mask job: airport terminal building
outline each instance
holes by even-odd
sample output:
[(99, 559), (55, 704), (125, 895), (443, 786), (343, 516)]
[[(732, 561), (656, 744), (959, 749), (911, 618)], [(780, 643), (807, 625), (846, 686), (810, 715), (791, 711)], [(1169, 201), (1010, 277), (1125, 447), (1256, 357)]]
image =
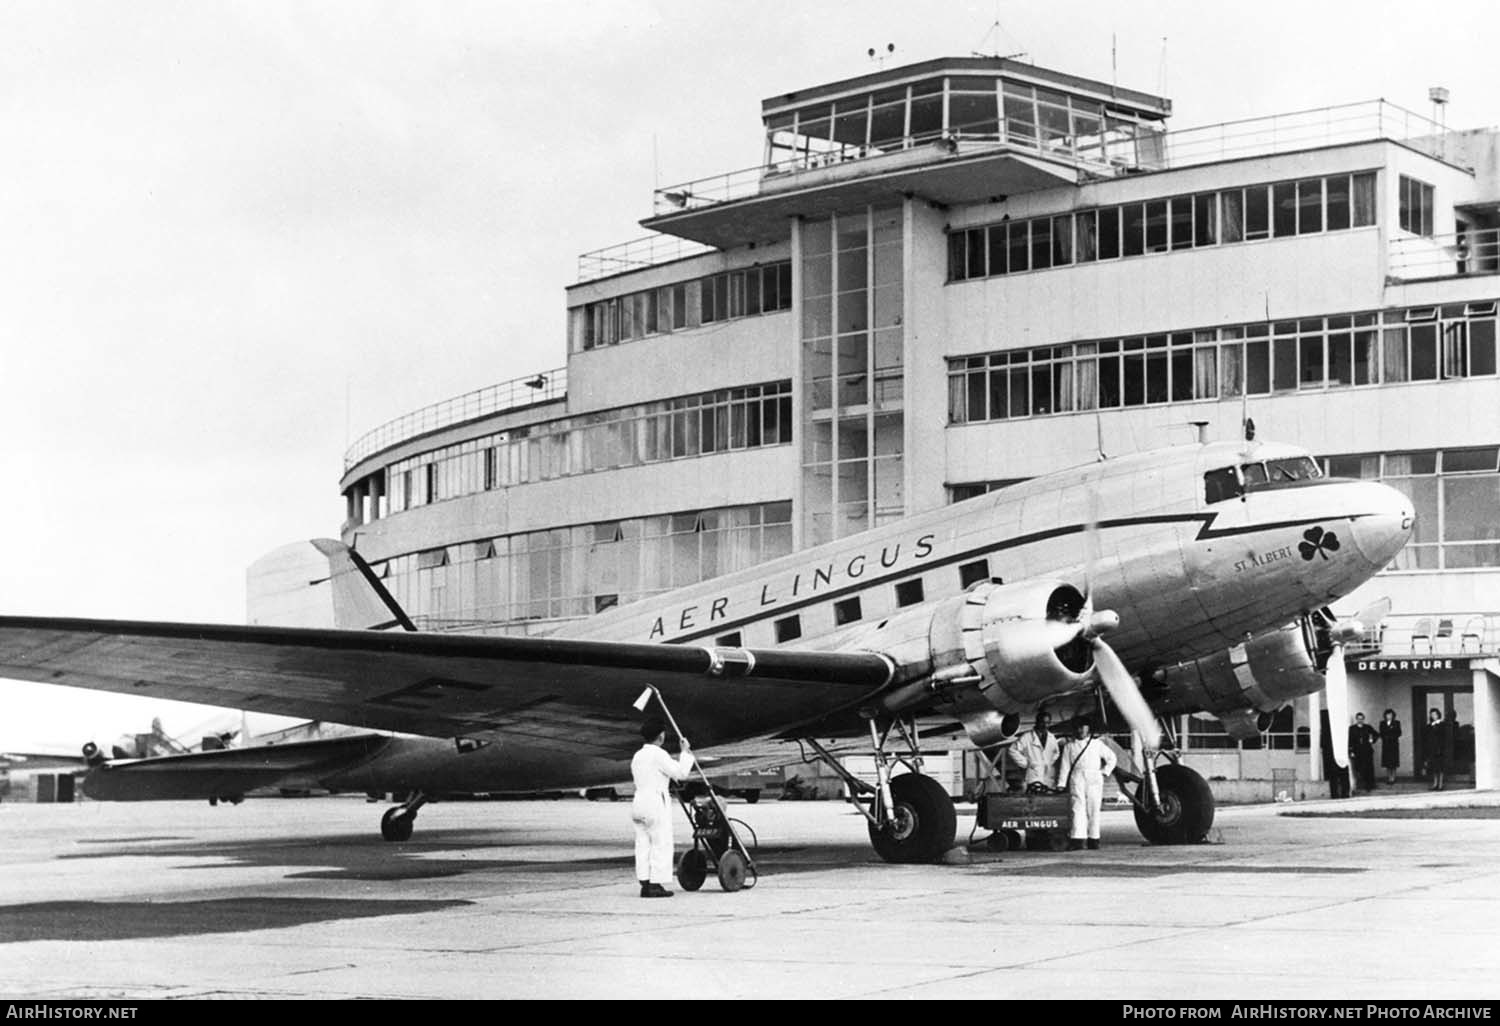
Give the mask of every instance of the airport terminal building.
[[(1500, 401), (1496, 331), (1500, 286), (1500, 131), (1449, 131), (1436, 120), (1379, 100), (1183, 130), (1170, 127), (1171, 100), (999, 57), (931, 60), (771, 97), (762, 102), (763, 164), (657, 190), (644, 238), (583, 255), (566, 299), (565, 367), (517, 369), (517, 376), (408, 414), (361, 437), (345, 456), (343, 532), (422, 629), (530, 633), (1069, 466), (1124, 452), (1240, 436), (1247, 417), (1262, 436), (1311, 448), (1329, 475), (1380, 479), (1411, 496), (1419, 515), (1412, 544), (1339, 614), (1388, 596), (1391, 610), (1349, 661), (1352, 707), (1373, 722), (1392, 707), (1405, 725), (1400, 773), (1421, 764), (1419, 725), (1434, 706), (1456, 719), (1457, 777), (1500, 786)], [(1283, 710), (1259, 742), (1236, 743), (1213, 718), (1180, 717), (1176, 731), (1190, 763), (1207, 777), (1318, 780), (1319, 695)], [(289, 557), (278, 551), (250, 568), (251, 622), (307, 622), (306, 604), (288, 598)], [(867, 618), (906, 604), (900, 585)], [(791, 640), (768, 636), (720, 639), (760, 647)]]

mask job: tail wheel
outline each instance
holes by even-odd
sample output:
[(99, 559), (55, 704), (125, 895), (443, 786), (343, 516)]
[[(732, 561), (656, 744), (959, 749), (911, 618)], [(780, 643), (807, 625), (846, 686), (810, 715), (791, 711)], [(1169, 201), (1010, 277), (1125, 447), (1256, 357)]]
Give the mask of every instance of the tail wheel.
[(952, 799), (935, 780), (915, 773), (892, 778), (890, 785), (894, 805), (889, 821), (883, 828), (872, 824), (868, 828), (872, 845), (880, 858), (893, 863), (922, 863), (935, 861), (953, 846), (956, 834), (956, 814)]
[(388, 810), (383, 816), (381, 822), (381, 834), (386, 841), (397, 842), (408, 841), (413, 834), (415, 814), (407, 814), (404, 808), (399, 806)]
[(1136, 824), (1142, 835), (1153, 844), (1200, 844), (1206, 837), (1214, 819), (1214, 799), (1207, 783), (1198, 773), (1179, 764), (1168, 764), (1155, 771), (1161, 809), (1157, 813), (1137, 805), (1135, 809)]

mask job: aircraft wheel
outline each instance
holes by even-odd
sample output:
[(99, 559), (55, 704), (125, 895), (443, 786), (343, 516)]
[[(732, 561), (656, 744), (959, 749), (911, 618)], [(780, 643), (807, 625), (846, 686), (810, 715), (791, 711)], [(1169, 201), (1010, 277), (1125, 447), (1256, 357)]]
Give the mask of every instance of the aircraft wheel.
[(384, 840), (392, 842), (403, 842), (409, 840), (413, 833), (415, 816), (404, 814), (404, 810), (400, 807), (393, 807), (384, 814), (381, 821), (381, 833)]
[(956, 815), (952, 799), (936, 781), (920, 774), (910, 773), (892, 779), (890, 785), (894, 806), (891, 823), (883, 829), (870, 823), (869, 834), (872, 845), (880, 858), (893, 863), (922, 863), (935, 861), (953, 846), (956, 833)]
[(1196, 772), (1179, 764), (1170, 764), (1155, 770), (1160, 797), (1161, 813), (1153, 813), (1138, 806), (1134, 810), (1137, 827), (1145, 838), (1153, 844), (1187, 844), (1200, 843), (1205, 839), (1214, 819), (1214, 800), (1207, 782)]
[(718, 860), (717, 874), (722, 889), (727, 892), (734, 892), (739, 890), (744, 886), (748, 868), (747, 860), (737, 851), (731, 850), (725, 852)]
[(694, 848), (684, 853), (679, 861), (677, 869), (677, 881), (684, 891), (696, 891), (702, 887), (707, 875), (707, 858), (700, 849)]

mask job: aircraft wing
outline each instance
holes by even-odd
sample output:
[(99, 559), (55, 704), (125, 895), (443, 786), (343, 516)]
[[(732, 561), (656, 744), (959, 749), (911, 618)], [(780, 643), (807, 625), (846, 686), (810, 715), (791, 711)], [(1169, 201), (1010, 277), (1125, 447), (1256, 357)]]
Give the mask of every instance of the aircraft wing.
[(891, 681), (892, 663), (871, 652), (724, 649), (563, 639), (21, 617), (0, 617), (0, 677), (185, 701), (437, 737), (503, 737), (615, 758), (639, 745), (638, 715), (630, 705), (648, 683), (660, 688), (683, 731), (697, 747), (774, 734), (854, 706)]

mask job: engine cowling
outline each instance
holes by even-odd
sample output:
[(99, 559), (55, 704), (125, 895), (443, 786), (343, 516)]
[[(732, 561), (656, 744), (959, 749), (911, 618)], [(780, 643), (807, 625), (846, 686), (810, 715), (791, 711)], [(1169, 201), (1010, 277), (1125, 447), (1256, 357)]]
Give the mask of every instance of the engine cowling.
[(1239, 732), (1254, 736), (1255, 714), (1273, 712), (1295, 698), (1321, 690), (1326, 682), (1319, 665), (1326, 660), (1326, 653), (1320, 653), (1315, 628), (1305, 620), (1268, 632), (1216, 654), (1157, 670), (1154, 675), (1153, 704), (1164, 713), (1204, 711), (1214, 714), (1228, 726), (1243, 726)]
[[(1015, 733), (1018, 713), (1031, 711), (1040, 701), (1085, 687), (1094, 663), (1093, 648), (1083, 637), (1078, 617), (1085, 603), (1081, 592), (1065, 582), (1041, 580), (1008, 585), (988, 581), (935, 605), (928, 616), (921, 678), (888, 694), (883, 706), (890, 712), (931, 699), (935, 692), (948, 702), (976, 744), (988, 745)], [(902, 632), (893, 622), (892, 629), (907, 635), (908, 653), (916, 646), (911, 624)], [(912, 669), (915, 660), (900, 660)]]

